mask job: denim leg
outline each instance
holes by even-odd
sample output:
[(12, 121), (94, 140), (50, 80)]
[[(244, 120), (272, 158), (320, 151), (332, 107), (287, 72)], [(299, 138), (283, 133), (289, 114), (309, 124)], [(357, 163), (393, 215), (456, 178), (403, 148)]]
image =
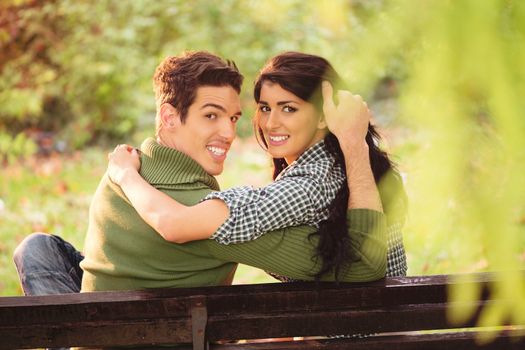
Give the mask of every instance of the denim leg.
[(75, 293), (80, 292), (82, 276), (82, 271), (79, 265), (83, 258), (82, 254), (78, 251), (70, 244), (58, 236), (42, 233), (33, 233), (24, 239), (15, 250), (13, 258), (18, 272), (23, 291), (25, 295), (47, 295), (52, 294)]

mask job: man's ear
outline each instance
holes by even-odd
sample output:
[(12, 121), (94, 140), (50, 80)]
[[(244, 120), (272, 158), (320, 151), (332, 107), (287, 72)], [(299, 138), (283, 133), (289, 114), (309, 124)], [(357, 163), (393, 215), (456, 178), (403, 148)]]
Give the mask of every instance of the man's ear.
[(177, 127), (181, 124), (180, 116), (176, 108), (171, 105), (170, 103), (165, 103), (160, 106), (160, 117), (163, 129), (170, 130)]

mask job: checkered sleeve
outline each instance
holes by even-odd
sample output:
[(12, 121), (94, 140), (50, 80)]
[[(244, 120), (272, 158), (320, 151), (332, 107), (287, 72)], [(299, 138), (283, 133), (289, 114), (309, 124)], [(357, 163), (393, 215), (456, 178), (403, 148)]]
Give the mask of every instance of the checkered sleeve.
[(408, 267), (406, 253), (403, 240), (402, 231), (406, 216), (406, 203), (399, 196), (395, 198), (394, 202), (390, 204), (386, 213), (388, 218), (387, 231), (387, 267), (386, 276), (391, 277), (406, 276)]
[(391, 277), (406, 276), (408, 267), (407, 264), (405, 248), (404, 247), (401, 229), (403, 224), (399, 221), (395, 221), (387, 227), (387, 267), (386, 276)]
[(213, 192), (203, 199), (222, 199), (227, 205), (230, 212), (229, 217), (210, 238), (222, 244), (240, 243), (256, 239), (266, 232), (277, 229), (304, 224), (316, 224), (316, 215), (321, 208), (326, 205), (320, 198), (320, 186), (313, 179), (306, 177), (285, 177), (267, 186), (261, 188), (243, 187), (238, 187), (219, 192)]

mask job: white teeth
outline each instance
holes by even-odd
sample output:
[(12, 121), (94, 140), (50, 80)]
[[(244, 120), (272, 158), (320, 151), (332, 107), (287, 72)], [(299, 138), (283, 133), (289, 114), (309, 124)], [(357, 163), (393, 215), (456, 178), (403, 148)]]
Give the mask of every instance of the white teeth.
[(213, 153), (214, 154), (219, 156), (223, 155), (226, 151), (225, 149), (217, 147), (211, 146), (207, 146), (207, 149)]
[(270, 136), (270, 140), (275, 141), (273, 142), (278, 142), (283, 141), (289, 138), (289, 136)]

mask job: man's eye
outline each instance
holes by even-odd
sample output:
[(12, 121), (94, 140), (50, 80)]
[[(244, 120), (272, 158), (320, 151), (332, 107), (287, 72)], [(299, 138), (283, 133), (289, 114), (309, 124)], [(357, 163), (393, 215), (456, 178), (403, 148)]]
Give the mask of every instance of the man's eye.
[(232, 116), (231, 119), (232, 122), (235, 123), (239, 120), (239, 116)]
[(217, 115), (212, 113), (211, 114), (207, 114), (206, 117), (206, 118), (211, 119), (212, 119), (212, 120), (217, 118)]
[(286, 105), (283, 107), (283, 111), (288, 113), (292, 113), (296, 111), (297, 109), (293, 107)]
[(265, 113), (270, 111), (270, 110), (269, 106), (264, 105), (260, 105), (259, 108), (260, 111)]

